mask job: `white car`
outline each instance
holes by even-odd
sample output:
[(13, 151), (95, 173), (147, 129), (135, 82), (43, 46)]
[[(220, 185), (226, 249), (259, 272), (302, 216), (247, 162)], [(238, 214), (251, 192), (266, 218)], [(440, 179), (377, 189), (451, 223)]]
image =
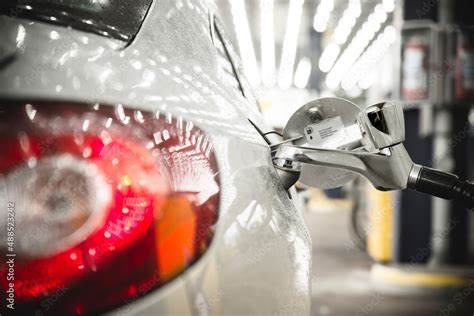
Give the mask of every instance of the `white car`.
[(226, 315), (309, 314), (311, 289), (311, 251), (310, 239), (301, 215), (289, 192), (285, 190), (272, 163), (269, 135), (248, 85), (242, 75), (240, 63), (219, 22), (212, 3), (202, 0), (2, 0), (0, 6), (0, 202), (2, 213), (0, 224), (2, 315), (76, 315), (106, 313), (125, 315), (221, 314)]

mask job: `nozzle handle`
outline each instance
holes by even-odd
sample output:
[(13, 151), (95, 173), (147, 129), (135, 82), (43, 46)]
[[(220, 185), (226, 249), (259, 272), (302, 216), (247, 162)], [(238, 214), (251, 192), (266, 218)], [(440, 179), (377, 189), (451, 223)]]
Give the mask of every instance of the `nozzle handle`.
[(474, 209), (474, 184), (468, 181), (460, 180), (458, 176), (446, 172), (422, 166), (414, 165), (413, 169), (415, 174), (411, 173), (408, 183), (408, 188), (431, 195), (448, 200), (455, 200), (461, 202), (470, 209)]

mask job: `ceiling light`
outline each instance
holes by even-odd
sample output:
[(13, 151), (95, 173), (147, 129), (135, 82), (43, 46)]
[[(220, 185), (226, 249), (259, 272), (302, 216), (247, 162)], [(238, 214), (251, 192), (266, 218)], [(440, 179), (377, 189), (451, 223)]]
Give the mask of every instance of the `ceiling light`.
[(294, 79), (294, 83), (296, 87), (302, 89), (306, 88), (307, 85), (309, 80), (312, 68), (311, 62), (310, 59), (305, 57), (306, 58), (302, 58), (299, 62), (296, 70)]
[(288, 17), (286, 27), (283, 45), (283, 48), (278, 77), (278, 84), (280, 88), (285, 89), (290, 87), (292, 82), (294, 64), (296, 55), (298, 37), (303, 9), (304, 0), (290, 0)]
[(340, 52), (340, 46), (334, 43), (331, 43), (326, 47), (321, 56), (319, 62), (319, 67), (322, 72), (326, 72), (330, 71)]
[(250, 83), (254, 87), (258, 87), (260, 80), (255, 52), (252, 40), (250, 29), (246, 12), (244, 0), (229, 0), (231, 5), (231, 11), (239, 49), (245, 73)]
[(395, 8), (395, 0), (383, 0), (383, 4), (382, 2), (383, 7), (386, 12), (393, 12)]
[(274, 7), (274, 0), (260, 0), (260, 12), (261, 16), (260, 20), (261, 24), (261, 58), (262, 76), (262, 80), (263, 84), (267, 87), (271, 87), (275, 85), (276, 78), (275, 71), (275, 50), (274, 27), (274, 17), (273, 13)]

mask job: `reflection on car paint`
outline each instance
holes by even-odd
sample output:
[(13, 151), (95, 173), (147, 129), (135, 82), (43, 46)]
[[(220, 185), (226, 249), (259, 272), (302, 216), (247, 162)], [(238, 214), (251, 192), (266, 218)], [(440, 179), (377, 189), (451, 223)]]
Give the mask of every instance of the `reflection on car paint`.
[[(310, 298), (310, 241), (302, 219), (280, 184), (271, 162), (269, 147), (246, 119), (261, 123), (262, 119), (255, 106), (245, 99), (238, 89), (222, 82), (218, 75), (217, 53), (209, 34), (208, 4), (205, 0), (171, 1), (157, 0), (154, 4), (140, 32), (127, 48), (120, 41), (27, 20), (8, 20), (0, 31), (6, 49), (16, 52), (17, 59), (0, 72), (0, 93), (1, 97), (80, 102), (89, 104), (104, 103), (114, 105), (118, 111), (115, 118), (121, 119), (121, 107), (162, 115), (169, 113), (193, 123), (210, 136), (216, 155), (221, 182), (220, 213), (213, 242), (207, 253), (181, 277), (168, 284), (163, 291), (156, 291), (131, 304), (117, 310), (117, 314), (146, 313), (248, 313), (276, 313), (283, 311), (293, 314), (309, 314)], [(20, 28), (24, 28), (24, 38), (20, 47), (15, 44)], [(128, 120), (141, 117), (138, 112)]]

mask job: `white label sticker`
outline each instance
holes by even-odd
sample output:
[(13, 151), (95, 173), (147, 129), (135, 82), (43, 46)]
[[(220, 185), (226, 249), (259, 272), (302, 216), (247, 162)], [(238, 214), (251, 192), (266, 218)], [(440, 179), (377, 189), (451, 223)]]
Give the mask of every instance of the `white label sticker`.
[(308, 144), (315, 147), (322, 148), (333, 148), (335, 145), (340, 143), (346, 136), (345, 129), (344, 125), (340, 116), (336, 117), (330, 118), (314, 124), (308, 125), (305, 129), (305, 134)]

